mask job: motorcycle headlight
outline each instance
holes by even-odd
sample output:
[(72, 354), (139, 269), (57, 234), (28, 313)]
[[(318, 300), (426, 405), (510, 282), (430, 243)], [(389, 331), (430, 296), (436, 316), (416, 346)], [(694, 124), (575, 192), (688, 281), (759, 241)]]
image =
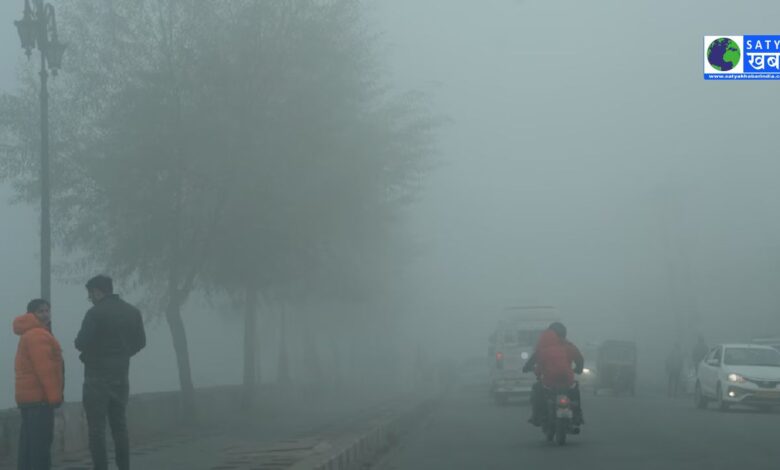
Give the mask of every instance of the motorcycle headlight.
[(582, 372), (585, 375), (591, 374), (591, 370), (587, 368), (584, 368)]
[(740, 375), (738, 374), (732, 373), (728, 375), (728, 381), (735, 383), (742, 383), (746, 382), (746, 379)]

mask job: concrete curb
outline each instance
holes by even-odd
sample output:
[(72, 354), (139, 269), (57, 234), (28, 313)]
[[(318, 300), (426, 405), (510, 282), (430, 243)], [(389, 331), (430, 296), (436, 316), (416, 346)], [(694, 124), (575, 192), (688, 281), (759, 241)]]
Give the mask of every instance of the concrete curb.
[(322, 441), (313, 450), (312, 455), (294, 464), (289, 470), (356, 470), (365, 468), (376, 456), (386, 452), (397, 445), (401, 436), (412, 426), (431, 412), (439, 397), (427, 397), (412, 407), (399, 413), (370, 421), (363, 429), (331, 441)]

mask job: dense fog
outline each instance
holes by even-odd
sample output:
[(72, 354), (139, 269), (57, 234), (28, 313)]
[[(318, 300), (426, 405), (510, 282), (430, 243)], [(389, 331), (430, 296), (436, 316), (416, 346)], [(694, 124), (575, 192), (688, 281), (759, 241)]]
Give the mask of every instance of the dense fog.
[[(325, 377), (337, 372), (357, 381), (376, 365), (393, 371), (392, 380), (404, 381), (421, 351), (432, 361), (485, 357), (488, 337), (503, 309), (510, 305), (552, 305), (558, 309), (574, 341), (583, 344), (611, 338), (637, 340), (645, 379), (662, 372), (665, 351), (678, 340), (688, 352), (699, 333), (711, 344), (780, 334), (780, 221), (776, 208), (780, 195), (773, 112), (778, 97), (771, 82), (708, 83), (702, 80), (701, 37), (726, 31), (772, 31), (780, 8), (778, 2), (748, 2), (763, 13), (720, 0), (707, 2), (639, 1), (390, 0), (363, 2), (361, 23), (374, 36), (371, 51), (379, 65), (379, 82), (391, 95), (411, 92), (434, 122), (417, 187), (387, 223), (391, 228), (368, 240), (380, 255), (348, 266), (380, 265), (361, 277), (372, 283), (358, 301), (339, 298), (328, 284), (294, 288), (285, 298), (293, 311), (288, 345), (293, 381), (307, 382), (319, 372), (307, 369), (307, 347), (320, 356)], [(16, 204), (15, 179), (6, 177), (1, 193), (0, 294), (5, 328), (0, 329), (0, 407), (13, 407), (13, 357), (17, 343), (9, 324), (38, 293), (38, 207), (34, 197)], [(195, 387), (241, 383), (244, 319), (240, 299), (196, 287), (183, 307)], [(69, 270), (79, 256), (54, 246), (53, 330), (62, 342), (67, 366), (66, 400), (79, 400), (81, 369), (72, 342), (88, 305), (83, 274)], [(133, 362), (131, 380), (133, 392), (176, 390), (179, 386), (170, 334), (158, 307), (147, 301), (150, 293), (131, 277), (118, 289), (129, 300), (144, 305), (150, 344)], [(36, 62), (24, 60), (12, 22), (21, 12), (17, 1), (0, 4), (0, 90), (13, 95), (33, 82)], [(258, 379), (262, 384), (278, 381), (279, 303), (262, 301), (258, 321)], [(52, 107), (59, 107), (57, 92), (68, 79), (73, 43), (52, 89)], [(324, 207), (306, 233), (315, 232), (331, 216)], [(95, 272), (112, 274), (110, 263), (90, 259)], [(73, 2), (56, 2), (63, 23)], [(64, 145), (52, 143), (53, 160)], [(344, 134), (344, 142), (363, 136)]]

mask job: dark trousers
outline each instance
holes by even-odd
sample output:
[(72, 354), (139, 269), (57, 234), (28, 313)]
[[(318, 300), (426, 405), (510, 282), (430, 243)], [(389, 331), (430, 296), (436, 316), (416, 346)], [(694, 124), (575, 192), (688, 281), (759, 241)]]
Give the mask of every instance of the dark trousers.
[(119, 470), (129, 470), (129, 439), (126, 415), (126, 411), (129, 395), (129, 385), (127, 379), (86, 378), (83, 388), (83, 404), (86, 415), (88, 427), (89, 448), (92, 458), (94, 470), (108, 470), (108, 459), (106, 443), (106, 421), (109, 424), (114, 442), (116, 464)]
[(50, 406), (43, 404), (21, 407), (21, 426), (17, 466), (18, 470), (49, 470), (51, 466), (51, 447), (53, 440), (54, 416), (54, 409)]

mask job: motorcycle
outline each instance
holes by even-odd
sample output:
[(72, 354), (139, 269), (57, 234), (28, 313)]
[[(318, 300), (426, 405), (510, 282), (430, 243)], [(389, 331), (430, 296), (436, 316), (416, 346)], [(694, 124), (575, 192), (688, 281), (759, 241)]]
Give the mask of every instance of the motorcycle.
[(573, 424), (574, 416), (574, 408), (580, 404), (571, 401), (567, 390), (548, 390), (546, 392), (546, 415), (543, 420), (541, 428), (549, 443), (554, 441), (559, 445), (565, 445), (568, 434), (579, 434), (579, 427)]

